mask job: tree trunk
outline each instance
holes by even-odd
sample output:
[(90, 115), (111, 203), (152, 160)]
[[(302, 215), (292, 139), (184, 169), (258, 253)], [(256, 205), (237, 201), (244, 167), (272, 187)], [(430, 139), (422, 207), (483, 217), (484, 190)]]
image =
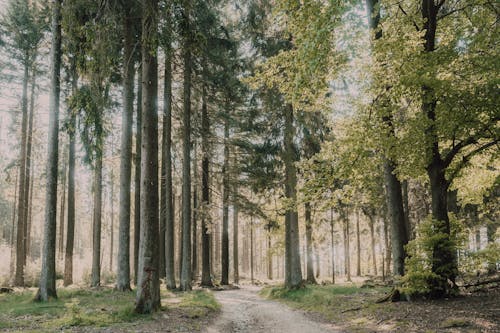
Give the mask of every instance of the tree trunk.
[(197, 230), (198, 226), (197, 222), (198, 218), (198, 173), (197, 146), (195, 140), (194, 144), (193, 173), (194, 180), (193, 181), (193, 191), (192, 195), (193, 199), (192, 225), (192, 261), (191, 259), (192, 267), (192, 279), (195, 280), (198, 278), (198, 250), (197, 252), (198, 244), (198, 234)]
[[(58, 253), (58, 257), (61, 261), (63, 258), (64, 252), (64, 234), (65, 212), (66, 190), (66, 179), (67, 161), (66, 154), (63, 154), (63, 161), (61, 185), (61, 197), (59, 226)], [(65, 151), (65, 147), (63, 146), (62, 150)]]
[(387, 219), (383, 219), (383, 229), (385, 248), (385, 257), (384, 264), (385, 262), (384, 273), (384, 278), (390, 276), (390, 270), (391, 254), (392, 254), (390, 241), (389, 240), (389, 235)]
[(270, 231), (268, 231), (267, 236), (267, 256), (268, 268), (267, 266), (268, 279), (271, 280), (273, 279), (273, 261), (272, 248), (271, 235)]
[(313, 251), (312, 229), (311, 210), (311, 206), (309, 202), (305, 202), (305, 217), (306, 239), (306, 250), (307, 254), (306, 273), (306, 280), (308, 283), (315, 284), (317, 283), (314, 274)]
[(350, 226), (348, 213), (347, 211), (342, 214), (343, 223), (344, 239), (344, 272), (346, 277), (346, 281), (350, 282), (351, 280), (350, 254)]
[(373, 267), (373, 273), (376, 277), (378, 274), (377, 270), (376, 253), (375, 232), (375, 219), (372, 215), (368, 215), (371, 240), (372, 263)]
[(101, 252), (101, 240), (102, 218), (102, 160), (103, 158), (101, 153), (98, 153), (95, 161), (94, 172), (94, 201), (93, 224), (93, 243), (92, 260), (91, 287), (99, 287), (100, 283), (101, 261), (100, 262)]
[(223, 206), (222, 223), (222, 240), (221, 263), (221, 285), (229, 285), (229, 229), (229, 191), (230, 193), (229, 181), (229, 122), (226, 117), (224, 124), (224, 160), (222, 169), (223, 185), (223, 195), (222, 202)]
[(14, 273), (15, 259), (15, 245), (14, 241), (16, 233), (16, 212), (17, 198), (18, 194), (17, 191), (18, 187), (19, 175), (20, 174), (16, 173), (15, 184), (14, 189), (15, 187), (14, 200), (12, 206), (12, 221), (11, 225), (10, 242), (10, 276), (12, 277)]
[(142, 34), (142, 72), (143, 76), (142, 117), (142, 137), (141, 170), (140, 209), (141, 232), (140, 237), (138, 271), (138, 279), (135, 309), (136, 313), (151, 313), (160, 310), (160, 292), (158, 247), (159, 237), (158, 233), (159, 227), (159, 219), (158, 212), (159, 208), (158, 187), (158, 129), (157, 96), (158, 80), (157, 45), (158, 35), (157, 31), (158, 25), (158, 0), (143, 0)]
[(202, 227), (202, 274), (201, 285), (207, 287), (213, 286), (211, 275), (211, 261), (210, 263), (211, 255), (210, 232), (208, 228), (208, 222), (207, 220), (209, 204), (209, 161), (210, 149), (209, 145), (210, 125), (206, 99), (206, 85), (203, 83), (202, 92), (202, 114), (201, 118), (202, 128), (202, 206), (204, 211), (201, 219)]
[(26, 244), (26, 254), (27, 256), (31, 256), (31, 239), (32, 225), (33, 217), (32, 213), (33, 207), (33, 203), (34, 181), (34, 169), (35, 168), (31, 167), (31, 183), (29, 192), (30, 192), (28, 204), (28, 214), (26, 223), (27, 229)]
[(45, 218), (44, 229), (44, 236), (42, 256), (42, 266), (40, 280), (40, 286), (35, 299), (42, 301), (47, 301), (51, 298), (57, 298), (56, 287), (55, 253), (56, 245), (56, 238), (57, 181), (58, 147), (60, 80), (61, 54), (61, 10), (62, 0), (54, 0), (52, 8), (52, 22), (51, 27), (52, 33), (51, 64), (51, 90), (49, 102), (49, 123), (48, 146), (46, 178), (47, 179), (46, 190)]
[(356, 214), (356, 233), (357, 257), (357, 261), (356, 276), (361, 276), (361, 252), (360, 231), (359, 211), (357, 211)]
[[(162, 201), (162, 205), (165, 200), (165, 263), (166, 284), (168, 289), (172, 290), (176, 288), (175, 273), (175, 255), (174, 250), (175, 246), (174, 235), (174, 219), (172, 169), (172, 158), (171, 154), (172, 148), (172, 52), (170, 34), (165, 47), (165, 61), (164, 84), (164, 121), (163, 125), (164, 135), (163, 134), (165, 157), (165, 197)], [(167, 14), (167, 24), (170, 28), (171, 13)]]
[[(113, 273), (113, 267), (114, 245), (114, 174), (113, 169), (111, 169), (110, 174), (110, 211), (111, 209), (110, 216), (111, 214), (110, 223), (110, 249), (109, 254), (110, 258), (109, 263), (109, 271)], [(112, 154), (114, 154), (114, 148), (112, 148)]]
[(192, 67), (190, 19), (191, 5), (190, 0), (186, 0), (184, 11), (184, 46), (183, 55), (184, 71), (183, 94), (183, 116), (182, 121), (183, 129), (182, 133), (183, 149), (182, 174), (182, 254), (180, 278), (180, 289), (184, 291), (192, 290), (191, 281), (192, 283), (191, 270), (191, 155), (191, 93)]
[(22, 97), (22, 114), (21, 137), (21, 145), (19, 159), (20, 174), (19, 172), (18, 209), (17, 234), (16, 251), (16, 268), (14, 282), (14, 286), (24, 287), (25, 244), (25, 220), (24, 222), (26, 207), (26, 184), (27, 180), (26, 173), (26, 163), (27, 157), (26, 153), (27, 145), (28, 109), (28, 93), (29, 71), (29, 64), (25, 62), (24, 69)]
[(331, 208), (330, 211), (330, 223), (331, 243), (331, 255), (332, 275), (332, 284), (335, 284), (335, 250), (334, 231), (334, 227), (333, 208)]
[(120, 291), (127, 291), (131, 290), (130, 283), (130, 240), (131, 202), (131, 184), (132, 162), (132, 135), (133, 117), (135, 62), (134, 59), (134, 21), (132, 17), (131, 9), (131, 5), (126, 5), (124, 9), (123, 33), (124, 39), (123, 43), (124, 47), (123, 62), (123, 96), (122, 125), (120, 157), (120, 192), (119, 215), (119, 226), (117, 266), (117, 276), (116, 289)]
[(250, 265), (251, 279), (251, 283), (254, 284), (254, 232), (253, 221), (253, 217), (251, 217), (250, 220)]
[(238, 218), (238, 213), (237, 194), (237, 187), (235, 184), (233, 195), (234, 195), (233, 200), (233, 266), (234, 284), (239, 284), (239, 242), (238, 238), (239, 236), (238, 223), (239, 225)]
[(293, 289), (301, 287), (302, 283), (302, 276), (300, 256), (300, 247), (298, 221), (298, 214), (295, 206), (297, 194), (296, 191), (297, 179), (295, 163), (297, 159), (297, 154), (294, 145), (295, 132), (294, 123), (294, 111), (292, 105), (286, 105), (284, 119), (285, 117), (284, 142), (283, 141), (284, 148), (285, 180), (285, 195), (287, 199), (291, 201), (294, 207), (288, 208), (285, 214), (285, 251), (286, 255), (285, 264), (285, 286), (289, 289)]
[(135, 167), (135, 177), (134, 181), (135, 185), (134, 206), (134, 283), (137, 287), (138, 275), (138, 260), (139, 256), (140, 234), (141, 233), (140, 228), (141, 225), (140, 220), (140, 212), (141, 202), (140, 198), (141, 184), (141, 173), (142, 175), (141, 165), (142, 153), (141, 155), (142, 145), (142, 81), (142, 64), (139, 65), (138, 72), (138, 84), (137, 97), (136, 124)]

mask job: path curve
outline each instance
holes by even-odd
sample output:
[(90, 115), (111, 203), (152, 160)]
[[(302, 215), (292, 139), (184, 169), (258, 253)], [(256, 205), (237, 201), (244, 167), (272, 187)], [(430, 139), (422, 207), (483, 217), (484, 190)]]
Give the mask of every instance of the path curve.
[(227, 290), (214, 292), (215, 298), (222, 304), (222, 309), (221, 313), (210, 326), (203, 330), (204, 333), (271, 333), (338, 333), (339, 331), (334, 330), (331, 326), (311, 321), (300, 311), (292, 309), (283, 304), (273, 301), (261, 298), (258, 294), (260, 288), (254, 287), (243, 287), (242, 289), (232, 290)]

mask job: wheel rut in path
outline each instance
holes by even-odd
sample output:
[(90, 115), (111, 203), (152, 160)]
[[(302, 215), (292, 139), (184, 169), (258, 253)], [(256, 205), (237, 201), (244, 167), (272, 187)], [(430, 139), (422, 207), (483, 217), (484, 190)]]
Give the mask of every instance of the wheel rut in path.
[(309, 319), (300, 311), (292, 309), (283, 304), (274, 301), (261, 298), (258, 294), (260, 288), (252, 287), (243, 287), (242, 289), (232, 290), (227, 290), (214, 292), (216, 298), (222, 306), (221, 314), (215, 320), (211, 325), (203, 330), (204, 333), (315, 333), (339, 333), (329, 325), (316, 322)]

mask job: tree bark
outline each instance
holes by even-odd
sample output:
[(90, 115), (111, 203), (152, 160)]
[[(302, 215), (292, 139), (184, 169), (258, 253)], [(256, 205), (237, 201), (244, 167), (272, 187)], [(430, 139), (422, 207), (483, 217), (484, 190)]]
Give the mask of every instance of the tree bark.
[(52, 21), (51, 28), (52, 32), (51, 63), (51, 90), (49, 102), (49, 123), (48, 146), (46, 178), (47, 179), (46, 190), (45, 220), (44, 227), (44, 236), (42, 258), (42, 266), (40, 280), (40, 286), (35, 299), (42, 301), (47, 301), (51, 298), (57, 298), (56, 287), (55, 255), (56, 243), (55, 235), (56, 236), (57, 181), (58, 147), (60, 82), (61, 52), (61, 10), (62, 0), (54, 0), (52, 8)]
[(233, 269), (234, 283), (235, 285), (239, 284), (239, 240), (238, 241), (239, 233), (238, 209), (237, 196), (237, 185), (235, 185), (233, 189)]
[(192, 194), (193, 200), (192, 223), (192, 257), (191, 261), (192, 265), (192, 279), (195, 280), (198, 278), (198, 234), (197, 230), (198, 226), (198, 190), (198, 174), (197, 145), (195, 140), (194, 144), (193, 171), (193, 178), (194, 176), (193, 185), (193, 189)]
[(134, 212), (134, 283), (137, 287), (138, 275), (138, 262), (139, 256), (140, 234), (141, 233), (140, 229), (141, 225), (140, 221), (141, 202), (140, 198), (141, 188), (141, 176), (142, 172), (141, 168), (142, 150), (142, 85), (143, 81), (142, 70), (142, 63), (138, 69), (138, 84), (137, 99), (136, 122), (136, 138), (135, 153), (136, 151), (135, 160), (135, 176), (134, 183), (135, 181)]
[(142, 76), (143, 80), (142, 113), (142, 134), (141, 172), (140, 207), (140, 236), (137, 291), (135, 309), (136, 313), (151, 313), (160, 310), (160, 292), (158, 247), (159, 237), (158, 233), (159, 227), (159, 219), (158, 212), (159, 208), (158, 187), (158, 131), (157, 94), (158, 80), (157, 45), (158, 35), (157, 31), (158, 25), (158, 0), (143, 0), (142, 37)]
[(102, 154), (98, 153), (95, 161), (94, 170), (94, 201), (93, 224), (93, 243), (92, 260), (91, 283), (91, 287), (100, 287), (101, 259), (101, 240), (102, 218)]
[[(61, 197), (59, 227), (58, 252), (58, 256), (59, 260), (62, 260), (64, 255), (64, 232), (65, 212), (66, 190), (66, 179), (67, 161), (66, 154), (63, 154), (62, 178), (61, 183)], [(64, 151), (65, 147), (63, 146), (62, 150)]]
[(123, 43), (124, 47), (122, 75), (123, 77), (123, 94), (122, 98), (123, 102), (122, 118), (120, 160), (120, 189), (119, 220), (119, 226), (117, 266), (117, 276), (116, 289), (120, 291), (130, 291), (130, 240), (131, 202), (131, 184), (132, 162), (132, 137), (133, 115), (135, 63), (134, 58), (134, 19), (132, 18), (131, 5), (127, 4), (124, 9), (123, 32), (124, 39)]
[(361, 276), (361, 252), (360, 231), (359, 211), (356, 211), (356, 237), (357, 257), (357, 261), (356, 276)]
[[(68, 201), (67, 206), (67, 229), (65, 255), (64, 282), (64, 287), (73, 284), (73, 262), (74, 240), (75, 216), (75, 166), (76, 116), (72, 110), (69, 110), (69, 141), (68, 164), (68, 193), (67, 197)], [(72, 59), (71, 69), (72, 83), (72, 94), (75, 94), (78, 88), (78, 76), (76, 66), (76, 60)]]
[(284, 140), (283, 144), (284, 146), (285, 182), (285, 197), (292, 202), (293, 207), (288, 208), (285, 214), (285, 251), (286, 255), (285, 264), (285, 286), (289, 289), (294, 289), (302, 286), (302, 276), (300, 256), (300, 247), (298, 221), (298, 214), (295, 206), (296, 202), (297, 192), (296, 194), (297, 179), (295, 163), (297, 159), (297, 156), (294, 145), (295, 132), (294, 123), (294, 111), (292, 105), (287, 105), (285, 108), (284, 121), (285, 119)]
[(184, 291), (192, 290), (191, 281), (192, 283), (191, 270), (191, 155), (191, 89), (192, 67), (190, 19), (191, 5), (190, 0), (186, 0), (184, 11), (184, 48), (183, 53), (184, 72), (183, 95), (183, 114), (182, 121), (183, 129), (182, 133), (183, 149), (182, 176), (182, 253), (180, 279), (180, 289)]
[(222, 202), (223, 206), (222, 223), (222, 238), (221, 261), (221, 285), (229, 285), (229, 229), (229, 194), (230, 190), (229, 185), (229, 120), (225, 118), (224, 127), (224, 160), (222, 169), (223, 183), (223, 195)]
[(309, 202), (305, 202), (305, 218), (306, 240), (306, 250), (307, 254), (306, 273), (306, 280), (308, 283), (315, 284), (317, 283), (314, 274), (313, 251), (312, 229), (311, 210), (311, 206)]
[[(110, 216), (110, 237), (109, 266), (109, 271), (112, 272), (113, 270), (114, 245), (114, 173), (113, 169), (111, 169), (110, 174), (110, 211), (111, 209)], [(112, 146), (112, 156), (114, 153), (114, 149)]]
[(335, 249), (334, 230), (334, 221), (333, 214), (334, 212), (332, 207), (330, 210), (330, 223), (331, 243), (331, 251), (332, 279), (332, 284), (335, 284)]
[[(161, 201), (165, 203), (165, 261), (166, 284), (168, 289), (172, 290), (176, 288), (175, 273), (175, 255), (174, 250), (175, 246), (174, 234), (175, 236), (174, 225), (173, 190), (172, 173), (172, 158), (171, 154), (172, 148), (172, 53), (171, 42), (169, 38), (165, 47), (165, 61), (164, 84), (164, 122), (163, 126), (164, 131), (165, 171), (165, 198)], [(170, 14), (168, 12), (167, 17), (168, 26), (170, 27)]]
[(268, 279), (271, 280), (273, 279), (273, 260), (272, 249), (271, 234), (270, 229), (267, 233), (267, 261), (268, 265), (267, 269)]
[(254, 234), (253, 217), (251, 217), (250, 220), (250, 267), (251, 279), (251, 283), (254, 284)]
[(368, 214), (371, 242), (372, 262), (374, 275), (377, 276), (378, 274), (377, 269), (376, 252), (375, 233), (375, 220), (373, 216), (369, 215)]

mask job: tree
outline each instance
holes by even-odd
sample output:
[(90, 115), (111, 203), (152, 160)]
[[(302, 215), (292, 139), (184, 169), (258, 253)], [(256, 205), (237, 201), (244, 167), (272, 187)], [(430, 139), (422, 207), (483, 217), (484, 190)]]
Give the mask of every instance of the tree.
[(143, 0), (142, 5), (143, 10), (141, 43), (142, 47), (142, 83), (143, 87), (142, 106), (142, 140), (141, 163), (141, 225), (140, 229), (141, 233), (139, 251), (137, 294), (136, 298), (135, 311), (139, 313), (150, 313), (159, 310), (160, 306), (158, 242), (159, 219), (158, 214), (159, 209), (158, 194), (158, 155), (157, 82), (158, 1), (154, 0)]
[(56, 253), (56, 242), (57, 188), (58, 137), (59, 125), (58, 127), (59, 111), (60, 79), (61, 55), (61, 12), (62, 0), (54, 0), (52, 7), (52, 19), (51, 30), (52, 34), (51, 47), (51, 86), (49, 112), (50, 112), (49, 121), (48, 148), (46, 178), (47, 183), (46, 188), (46, 198), (42, 265), (40, 280), (40, 286), (35, 299), (39, 301), (47, 301), (52, 298), (57, 298), (56, 285), (55, 257)]

